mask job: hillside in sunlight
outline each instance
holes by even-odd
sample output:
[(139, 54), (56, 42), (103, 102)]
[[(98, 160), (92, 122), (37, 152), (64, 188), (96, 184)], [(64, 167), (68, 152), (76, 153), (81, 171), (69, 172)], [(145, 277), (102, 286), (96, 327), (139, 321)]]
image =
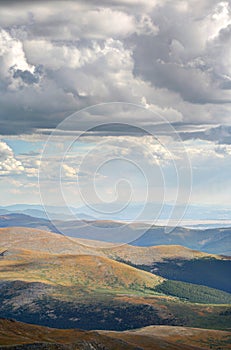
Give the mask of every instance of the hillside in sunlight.
[(102, 241), (101, 245), (106, 246), (105, 242), (112, 241), (117, 243), (124, 242), (124, 237), (126, 237), (125, 242), (130, 242), (130, 245), (141, 247), (147, 247), (165, 245), (185, 246), (190, 249), (200, 251), (211, 254), (217, 254), (231, 256), (230, 244), (231, 227), (204, 229), (191, 229), (183, 227), (176, 227), (172, 229), (170, 233), (166, 233), (166, 228), (163, 226), (151, 226), (147, 224), (135, 222), (125, 225), (121, 222), (108, 220), (65, 220), (53, 220), (51, 221), (47, 219), (34, 217), (27, 215), (15, 213), (15, 214), (0, 215), (0, 227), (27, 227), (33, 229), (45, 230), (51, 232), (61, 233), (67, 236), (74, 238)]
[[(82, 331), (76, 329), (66, 330), (54, 329), (38, 326), (30, 325), (18, 322), (12, 320), (0, 319), (0, 349), (16, 349), (13, 345), (17, 344), (17, 349), (35, 349), (43, 349), (52, 350), (56, 349), (63, 350), (87, 350), (91, 349), (100, 350), (104, 349), (113, 350), (162, 350), (167, 349), (174, 350), (213, 349), (217, 350), (221, 349), (225, 350), (230, 348), (229, 344), (231, 334), (228, 332), (191, 328), (159, 326), (151, 326), (131, 331), (121, 332), (96, 331), (92, 332)], [(33, 348), (31, 344), (35, 344)]]
[(99, 256), (112, 259), (165, 278), (203, 285), (229, 292), (231, 291), (231, 285), (229, 276), (231, 265), (231, 260), (229, 257), (201, 252), (177, 245), (167, 245), (148, 247), (143, 247), (133, 246), (126, 244), (116, 246), (110, 243), (103, 243), (102, 249), (102, 242), (83, 239), (78, 239), (72, 238), (59, 234), (31, 228), (16, 227), (0, 228), (0, 254), (6, 250), (18, 249), (33, 250), (38, 252), (68, 255), (88, 255)]
[[(2, 254), (0, 260), (0, 311), (2, 316), (41, 325), (64, 328), (64, 324), (69, 328), (125, 330), (125, 329), (142, 327), (152, 324), (162, 324), (181, 325), (227, 329), (230, 319), (229, 305), (231, 301), (231, 295), (222, 291), (202, 286), (178, 282), (168, 280), (156, 275), (100, 255), (74, 254), (55, 254), (40, 251), (16, 248), (6, 249), (2, 247)], [(39, 237), (41, 233), (36, 231)]]

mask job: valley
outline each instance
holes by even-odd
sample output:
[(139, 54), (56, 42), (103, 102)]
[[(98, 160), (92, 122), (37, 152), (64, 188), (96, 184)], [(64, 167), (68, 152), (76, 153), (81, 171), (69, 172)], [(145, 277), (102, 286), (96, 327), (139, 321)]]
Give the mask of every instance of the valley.
[[(101, 247), (107, 247), (108, 242), (115, 245), (123, 243), (129, 243), (129, 245), (140, 247), (149, 247), (166, 245), (171, 246), (182, 246), (190, 249), (199, 251), (204, 253), (231, 256), (230, 243), (231, 227), (206, 229), (192, 229), (181, 227), (177, 227), (167, 234), (164, 226), (151, 226), (144, 223), (133, 223), (127, 224), (124, 228), (124, 223), (116, 221), (104, 220), (51, 220), (18, 213), (11, 213), (13, 214), (0, 215), (0, 227), (25, 227), (43, 230), (61, 234), (68, 237), (89, 240), (88, 245), (92, 241), (101, 241)], [(124, 241), (124, 236), (127, 239)]]
[[(152, 336), (133, 331), (130, 335), (129, 331), (147, 327), (184, 327), (191, 327), (201, 329), (212, 329), (217, 332), (213, 342), (217, 344), (221, 341), (228, 346), (226, 341), (216, 338), (219, 332), (230, 332), (231, 316), (229, 286), (229, 277), (230, 257), (206, 253), (177, 245), (167, 245), (148, 247), (142, 247), (125, 244), (119, 245), (107, 243), (102, 247), (102, 242), (79, 238), (72, 238), (56, 233), (28, 227), (8, 227), (0, 229), (0, 315), (5, 318), (40, 326), (61, 329), (68, 328), (67, 334), (71, 334), (71, 329), (82, 329), (86, 331), (101, 330), (97, 336), (100, 344), (111, 340), (109, 349), (117, 349), (116, 341), (122, 341), (121, 349), (144, 349), (151, 349)], [(175, 349), (175, 335), (165, 339), (155, 335), (154, 340), (161, 350), (165, 346)], [(212, 287), (206, 267), (212, 262), (219, 273), (216, 277), (217, 288)], [(184, 281), (190, 274), (192, 270), (191, 276), (199, 276), (198, 270), (203, 283), (196, 283), (190, 279), (186, 282)], [(68, 349), (85, 349), (80, 341), (78, 345), (61, 345)], [(183, 265), (182, 282), (174, 272), (180, 270)], [(184, 350), (189, 346), (200, 349), (195, 342), (188, 346), (185, 339)], [(53, 342), (50, 349), (62, 348)], [(22, 349), (31, 349), (29, 345), (20, 345)], [(142, 341), (147, 344), (146, 348), (141, 346)], [(41, 343), (41, 350), (46, 345)]]
[[(125, 250), (128, 258), (130, 252), (130, 260), (140, 262), (137, 256), (137, 247), (124, 246), (105, 249), (89, 247), (79, 242), (58, 234), (27, 228), (5, 228), (0, 230), (0, 243), (2, 254), (0, 258), (0, 291), (1, 296), (0, 311), (2, 316), (36, 324), (61, 328), (65, 325), (69, 328), (123, 330), (141, 327), (153, 324), (162, 324), (223, 329), (229, 329), (231, 295), (223, 291), (203, 286), (176, 281), (172, 281), (157, 275), (112, 259), (111, 254), (117, 254), (124, 257)], [(146, 255), (144, 249), (142, 256), (151, 261), (157, 260), (161, 261), (167, 257), (179, 257), (179, 248), (173, 247), (169, 250), (165, 247), (161, 255), (161, 247), (152, 247)], [(188, 256), (194, 259), (203, 257), (202, 253), (182, 248), (184, 258)], [(223, 257), (213, 256), (213, 258), (222, 261)], [(156, 249), (160, 254), (155, 254)]]

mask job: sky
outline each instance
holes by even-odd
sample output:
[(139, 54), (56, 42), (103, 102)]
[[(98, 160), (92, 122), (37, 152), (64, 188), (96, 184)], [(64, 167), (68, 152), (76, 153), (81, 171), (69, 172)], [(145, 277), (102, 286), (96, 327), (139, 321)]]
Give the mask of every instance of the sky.
[(0, 186), (2, 206), (17, 203), (39, 203), (44, 201), (46, 205), (67, 205), (78, 206), (105, 203), (104, 210), (117, 210), (117, 203), (121, 210), (130, 203), (159, 203), (170, 203), (206, 205), (221, 207), (231, 207), (231, 92), (231, 6), (229, 1), (205, 0), (156, 0), (55, 1), (0, 1)]

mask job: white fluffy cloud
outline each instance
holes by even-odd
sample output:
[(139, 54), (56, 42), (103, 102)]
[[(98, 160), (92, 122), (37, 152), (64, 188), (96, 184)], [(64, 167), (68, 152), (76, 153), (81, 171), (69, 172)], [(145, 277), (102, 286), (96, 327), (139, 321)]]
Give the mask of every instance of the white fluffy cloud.
[(23, 49), (23, 46), (21, 41), (17, 39), (12, 37), (8, 32), (4, 30), (0, 30), (0, 63), (1, 83), (5, 85), (11, 91), (17, 92), (23, 85), (23, 79), (15, 79), (18, 72), (27, 72), (28, 77), (33, 77), (34, 70), (34, 66), (29, 64), (26, 57), (25, 53)]
[[(0, 176), (5, 176), (5, 175), (14, 177), (15, 175), (17, 176), (21, 175), (27, 177), (37, 177), (39, 165), (40, 163), (38, 157), (33, 157), (18, 155), (17, 157), (14, 153), (13, 149), (4, 141), (0, 141)], [(15, 181), (14, 185), (18, 181), (14, 180)]]
[(1, 141), (0, 142), (0, 175), (19, 174), (23, 172), (24, 170), (24, 168), (21, 162), (15, 158), (14, 154), (12, 150), (5, 142)]

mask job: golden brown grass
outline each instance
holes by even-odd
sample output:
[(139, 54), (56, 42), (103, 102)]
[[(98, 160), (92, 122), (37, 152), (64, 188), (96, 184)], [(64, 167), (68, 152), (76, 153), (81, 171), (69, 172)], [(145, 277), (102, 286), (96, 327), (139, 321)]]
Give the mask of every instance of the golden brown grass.
[(65, 330), (37, 326), (3, 319), (0, 319), (0, 345), (29, 344), (39, 342), (65, 344), (76, 344), (76, 349), (79, 349), (78, 344), (95, 343), (100, 344), (109, 350), (137, 349), (138, 346), (145, 350), (155, 350), (168, 349), (172, 350), (203, 349), (230, 349), (230, 333), (221, 331), (216, 331), (192, 328), (169, 326), (151, 326), (136, 330), (123, 332), (95, 331)]
[(98, 288), (132, 288), (136, 289), (149, 288), (153, 288), (158, 284), (162, 282), (163, 278), (141, 270), (136, 269), (125, 264), (117, 262), (105, 257), (89, 255), (70, 255), (52, 254), (41, 252), (25, 250), (13, 250), (9, 250), (9, 254), (0, 260), (0, 278), (3, 280), (21, 280), (29, 282), (42, 282), (52, 284), (57, 284), (65, 286), (87, 286), (91, 289)]

